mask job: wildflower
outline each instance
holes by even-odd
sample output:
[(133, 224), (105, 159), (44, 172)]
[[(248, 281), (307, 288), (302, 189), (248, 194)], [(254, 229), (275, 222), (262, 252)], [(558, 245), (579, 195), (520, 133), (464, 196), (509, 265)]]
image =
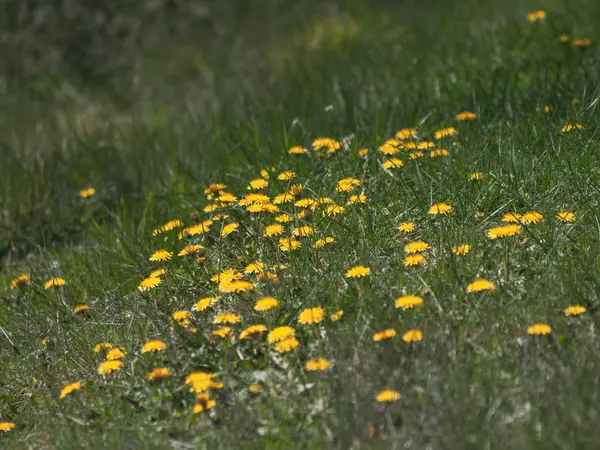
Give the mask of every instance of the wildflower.
[(474, 293), (484, 291), (493, 291), (496, 287), (494, 283), (488, 280), (484, 279), (478, 279), (468, 284), (466, 291), (468, 293)]
[(538, 223), (542, 221), (543, 219), (543, 215), (539, 213), (534, 211), (532, 211), (525, 213), (521, 218), (521, 223), (526, 224), (534, 223)]
[(546, 18), (546, 12), (543, 10), (538, 10), (527, 14), (527, 20), (533, 23), (539, 21), (540, 21)]
[(240, 335), (240, 339), (246, 339), (253, 335), (258, 333), (262, 333), (267, 331), (267, 327), (265, 325), (261, 324), (255, 324), (257, 325), (252, 325), (241, 331)]
[(277, 205), (281, 204), (288, 203), (294, 200), (294, 195), (290, 193), (283, 193), (274, 197), (273, 202), (273, 203)]
[(116, 347), (118, 348), (113, 348), (109, 350), (106, 356), (107, 361), (108, 360), (119, 360), (123, 358), (127, 355), (127, 353), (126, 349), (121, 347), (122, 348)]
[(263, 297), (257, 301), (254, 307), (254, 310), (260, 312), (267, 311), (276, 307), (279, 305), (279, 301), (273, 297)]
[(446, 128), (440, 129), (434, 132), (434, 136), (436, 140), (438, 140), (455, 135), (456, 133), (456, 129), (452, 127), (450, 127)]
[(416, 129), (410, 128), (404, 128), (402, 129), (397, 131), (395, 135), (397, 139), (401, 139), (401, 140), (413, 138), (417, 136), (417, 132)]
[(314, 232), (314, 228), (310, 226), (306, 225), (298, 228), (292, 228), (292, 234), (297, 237), (304, 237), (312, 235)]
[(315, 200), (311, 199), (302, 199), (297, 201), (294, 204), (294, 206), (302, 208), (307, 208), (312, 207), (318, 203)]
[(437, 149), (430, 152), (430, 157), (433, 158), (441, 157), (450, 156), (450, 154), (447, 149)]
[(381, 331), (377, 332), (373, 335), (373, 341), (377, 341), (376, 342), (394, 337), (395, 335), (396, 337), (396, 331), (393, 329), (386, 329)]
[(585, 312), (586, 312), (586, 308), (584, 306), (578, 305), (572, 305), (568, 307), (563, 310), (565, 316), (574, 316), (579, 315)]
[(171, 374), (170, 370), (167, 368), (158, 367), (160, 368), (155, 368), (147, 374), (147, 376), (148, 380), (152, 381), (163, 378), (169, 377)]
[(362, 266), (358, 265), (360, 266), (355, 266), (349, 269), (348, 270), (345, 275), (346, 278), (359, 278), (371, 275), (371, 271), (369, 267)]
[(409, 254), (418, 253), (431, 249), (431, 246), (427, 243), (423, 241), (414, 241), (409, 243), (404, 246), (404, 251)]
[(411, 160), (415, 160), (424, 156), (424, 153), (420, 151), (416, 151), (409, 153), (409, 157)]
[(231, 327), (222, 327), (212, 331), (212, 334), (219, 337), (224, 338), (230, 335), (231, 335)]
[(280, 341), (275, 344), (275, 350), (280, 353), (286, 353), (291, 351), (299, 347), (299, 342), (296, 338), (292, 337), (291, 338), (285, 339)]
[[(203, 211), (206, 213), (212, 212), (218, 210), (221, 205), (217, 203), (207, 204), (203, 209)], [(181, 234), (180, 235), (181, 237)]]
[(212, 380), (217, 374), (208, 373), (200, 371), (196, 371), (189, 374), (186, 378), (185, 383), (190, 387), (190, 391), (196, 393), (196, 394), (208, 391), (209, 389), (213, 388), (216, 383)]
[(327, 153), (333, 153), (341, 148), (341, 143), (337, 141), (330, 138), (318, 138), (313, 141), (312, 146), (315, 151), (327, 150)]
[(270, 213), (279, 211), (279, 209), (276, 205), (269, 203), (256, 203), (248, 206), (247, 206), (246, 210), (249, 212), (254, 213), (260, 213), (265, 212)]
[(205, 399), (201, 399), (198, 403), (194, 405), (193, 411), (196, 415), (197, 414), (201, 413), (216, 406), (216, 401), (213, 399), (209, 399), (207, 396)]
[(281, 251), (287, 252), (295, 250), (301, 247), (301, 243), (298, 241), (292, 238), (283, 238), (279, 240), (279, 247)]
[(592, 42), (591, 40), (587, 39), (574, 39), (573, 41), (572, 39), (572, 44), (574, 47), (581, 48), (586, 48), (590, 46)]
[(537, 323), (539, 324), (534, 324), (528, 327), (527, 330), (527, 334), (532, 335), (547, 335), (551, 333), (551, 328), (549, 325), (541, 323)]
[(44, 285), (44, 289), (48, 289), (55, 286), (61, 286), (66, 284), (66, 281), (62, 278), (51, 278), (51, 279), (47, 281)]
[(343, 317), (344, 311), (342, 310), (338, 310), (330, 315), (330, 319), (333, 321), (338, 321)]
[(322, 307), (314, 307), (312, 308), (308, 308), (304, 310), (299, 314), (298, 318), (298, 322), (302, 325), (319, 323), (324, 320), (325, 312)]
[(477, 172), (474, 172), (469, 175), (469, 180), (472, 181), (478, 181), (483, 180), (485, 176), (484, 173), (475, 171)]
[(60, 394), (59, 399), (62, 399), (73, 392), (81, 389), (82, 385), (81, 382), (77, 381), (67, 385), (61, 390)]
[(262, 273), (264, 270), (264, 264), (260, 262), (254, 262), (256, 263), (252, 263), (247, 266), (246, 267), (244, 271), (245, 274), (253, 274)]
[(206, 220), (199, 224), (194, 225), (184, 229), (180, 232), (178, 236), (180, 239), (185, 236), (191, 236), (200, 235), (206, 233), (210, 231), (210, 227), (214, 222), (211, 220)]
[(308, 150), (305, 148), (301, 146), (294, 146), (289, 149), (288, 153), (298, 155), (307, 153)]
[(232, 233), (234, 231), (239, 227), (239, 224), (235, 223), (229, 223), (231, 224), (224, 225), (221, 231), (221, 237), (225, 237)]
[(353, 190), (361, 184), (360, 180), (350, 177), (337, 181), (336, 191), (339, 192), (349, 192)]
[(8, 432), (15, 428), (15, 423), (6, 421), (0, 421), (0, 431), (3, 432)]
[(432, 148), (433, 148), (437, 145), (433, 142), (427, 141), (422, 141), (417, 144), (417, 148), (421, 150), (426, 150)]
[(309, 371), (323, 371), (327, 370), (330, 366), (331, 364), (329, 360), (322, 358), (315, 358), (310, 360), (305, 363), (305, 369)]
[(200, 312), (208, 308), (217, 302), (221, 297), (217, 296), (218, 297), (210, 297), (202, 298), (195, 303), (192, 307), (192, 311)]
[(423, 331), (414, 329), (415, 330), (410, 330), (403, 334), (403, 338), (402, 336), (403, 341), (408, 343), (421, 341), (423, 336), (422, 332)]
[(181, 326), (186, 327), (188, 326), (190, 322), (189, 320), (190, 312), (187, 310), (179, 310), (174, 312), (173, 312), (171, 316), (174, 321)]
[(225, 193), (223, 192), (217, 197), (218, 203), (225, 204), (232, 204), (238, 201), (237, 197), (234, 195), (230, 193)]
[(378, 393), (376, 397), (376, 401), (382, 403), (388, 403), (399, 400), (401, 398), (401, 394), (399, 392), (392, 390), (386, 389)]
[(98, 353), (103, 350), (109, 350), (113, 348), (113, 346), (112, 344), (107, 342), (103, 342), (96, 345), (93, 350), (95, 352), (93, 353)]
[(246, 206), (258, 203), (258, 204), (263, 203), (268, 203), (270, 202), (270, 198), (266, 195), (257, 193), (249, 193), (251, 194), (246, 194), (238, 203), (239, 206)]
[(429, 214), (433, 215), (437, 215), (439, 214), (443, 215), (451, 213), (453, 208), (449, 205), (444, 203), (437, 203), (432, 205), (429, 209)]
[(583, 130), (584, 128), (581, 124), (577, 123), (572, 123), (574, 124), (569, 123), (569, 124), (564, 125), (561, 130), (563, 134), (569, 132), (573, 130)]
[(562, 211), (556, 214), (556, 219), (562, 222), (574, 222), (576, 219), (575, 215), (571, 212), (566, 211)]
[(193, 244), (187, 246), (178, 253), (178, 256), (185, 256), (197, 253), (205, 248), (203, 246), (199, 244)]
[(502, 222), (509, 223), (519, 223), (523, 217), (519, 214), (514, 212), (508, 212), (506, 213), (505, 213), (502, 219)]
[(295, 337), (295, 332), (294, 328), (287, 326), (282, 326), (276, 328), (269, 332), (267, 340), (269, 344), (276, 343), (283, 340)]
[(159, 277), (165, 274), (166, 272), (167, 271), (163, 268), (159, 268), (152, 271), (149, 275), (149, 277), (155, 277), (153, 278)]
[(338, 215), (343, 214), (345, 213), (345, 209), (344, 207), (339, 205), (332, 204), (327, 206), (323, 214), (323, 215), (330, 216), (334, 216)]
[(456, 119), (460, 121), (464, 121), (473, 120), (477, 117), (475, 113), (467, 111), (465, 111), (456, 115)]
[(139, 285), (137, 289), (141, 292), (144, 292), (150, 290), (154, 288), (162, 283), (161, 279), (157, 277), (149, 277), (145, 279), (139, 284)]
[(241, 319), (238, 315), (232, 313), (226, 312), (217, 315), (213, 322), (215, 324), (233, 324), (238, 323), (242, 320)]
[(481, 218), (485, 217), (485, 213), (480, 211), (476, 211), (474, 215), (476, 219), (477, 218)]
[(149, 259), (150, 261), (155, 262), (157, 261), (164, 262), (172, 258), (173, 253), (166, 250), (158, 250), (151, 255)]
[(258, 384), (253, 384), (248, 387), (248, 391), (252, 393), (260, 393), (263, 391), (262, 387)]
[(392, 158), (385, 161), (382, 165), (383, 168), (386, 169), (399, 168), (403, 166), (404, 164), (402, 160), (396, 158)]
[(89, 306), (85, 304), (81, 304), (74, 307), (73, 311), (74, 313), (78, 313), (86, 310), (89, 309)]
[(462, 244), (460, 245), (452, 248), (452, 251), (455, 255), (460, 256), (464, 256), (468, 254), (470, 250), (471, 246), (468, 244)]
[(220, 183), (213, 183), (215, 184), (210, 184), (204, 191), (205, 196), (206, 195), (217, 194), (224, 189), (228, 187), (224, 184)]
[(263, 235), (269, 237), (273, 236), (277, 236), (283, 234), (285, 230), (283, 226), (279, 224), (274, 224), (267, 226)]
[(219, 291), (223, 293), (239, 293), (248, 291), (254, 288), (255, 284), (247, 281), (241, 280), (222, 280), (219, 285)]
[(28, 283), (30, 279), (29, 275), (25, 274), (22, 274), (11, 280), (10, 285), (11, 289), (14, 289), (21, 285)]
[(167, 347), (165, 343), (159, 340), (151, 340), (147, 342), (142, 346), (142, 348), (141, 353), (152, 352), (157, 352), (165, 350)]
[(243, 275), (239, 272), (232, 268), (227, 268), (219, 273), (214, 275), (211, 277), (211, 281), (216, 282), (221, 282), (227, 280), (227, 281), (236, 280), (242, 278)]
[(415, 224), (412, 222), (403, 222), (396, 228), (399, 230), (405, 232), (403, 233), (408, 233), (414, 231), (415, 229)]
[(368, 155), (369, 151), (369, 149), (365, 148), (363, 148), (358, 151), (358, 156), (361, 157), (366, 157)]
[(183, 226), (183, 223), (179, 220), (172, 220), (153, 230), (152, 235), (155, 236), (163, 232), (172, 230), (179, 227)]
[(423, 306), (423, 300), (421, 297), (412, 295), (407, 295), (397, 298), (395, 301), (395, 307), (407, 310), (417, 306)]
[(292, 179), (295, 178), (296, 174), (295, 172), (291, 171), (284, 171), (278, 175), (277, 179), (281, 181), (287, 181)]
[(97, 371), (99, 375), (104, 375), (109, 374), (114, 371), (118, 371), (122, 368), (123, 364), (123, 362), (119, 360), (110, 360), (108, 361), (102, 362), (99, 366)]
[(89, 187), (89, 188), (82, 190), (79, 193), (82, 198), (88, 198), (94, 195), (95, 195), (96, 191), (93, 187)]
[(536, 112), (540, 112), (549, 113), (552, 108), (550, 105), (544, 105), (543, 108), (537, 107), (536, 108)]
[(332, 237), (326, 237), (318, 240), (313, 244), (313, 248), (321, 248), (328, 244), (335, 242), (335, 239)]
[(492, 228), (488, 230), (487, 234), (490, 239), (495, 239), (509, 237), (513, 236), (521, 232), (521, 226), (514, 224), (511, 224)]
[(353, 195), (349, 197), (348, 204), (362, 204), (366, 203), (367, 199), (367, 196), (363, 194), (359, 195)]
[(426, 262), (426, 258), (420, 253), (414, 253), (416, 254), (411, 254), (406, 257), (404, 261), (404, 267), (411, 267), (420, 265), (425, 263)]

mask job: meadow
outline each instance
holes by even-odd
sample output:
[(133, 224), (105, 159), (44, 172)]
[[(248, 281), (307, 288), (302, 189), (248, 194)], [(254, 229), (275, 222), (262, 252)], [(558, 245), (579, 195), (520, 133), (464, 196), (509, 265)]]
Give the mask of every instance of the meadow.
[(337, 1), (191, 2), (98, 2), (89, 7), (25, 0), (6, 7), (2, 34), (0, 141), (0, 448), (152, 448), (595, 449), (600, 447), (600, 339), (600, 239), (599, 32), (600, 3), (591, 0), (421, 1)]

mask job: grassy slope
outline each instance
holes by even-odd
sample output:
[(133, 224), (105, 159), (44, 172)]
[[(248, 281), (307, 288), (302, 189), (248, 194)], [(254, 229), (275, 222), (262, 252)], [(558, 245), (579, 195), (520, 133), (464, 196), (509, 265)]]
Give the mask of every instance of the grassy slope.
[[(125, 108), (100, 91), (79, 87), (47, 115), (33, 133), (16, 130), (4, 144), (2, 166), (11, 168), (2, 184), (5, 284), (22, 269), (32, 275), (32, 287), (3, 293), (0, 321), (16, 348), (4, 340), (0, 352), (5, 369), (0, 375), (2, 418), (17, 421), (18, 429), (2, 437), (7, 446), (91, 446), (188, 445), (234, 447), (242, 440), (248, 447), (333, 446), (403, 446), (443, 448), (495, 446), (501, 441), (504, 448), (595, 448), (600, 440), (596, 427), (600, 346), (595, 335), (598, 284), (597, 49), (579, 52), (556, 42), (561, 31), (598, 40), (592, 20), (599, 7), (592, 1), (545, 4), (550, 16), (543, 24), (530, 25), (523, 17), (539, 4), (514, 1), (496, 5), (479, 2), (398, 6), (376, 3), (367, 10), (359, 5), (333, 8), (301, 4), (300, 11), (272, 8), (264, 35), (254, 36), (257, 20), (240, 11), (224, 23), (238, 26), (247, 42), (228, 34), (201, 53), (188, 42), (146, 55), (140, 63), (143, 87), (136, 102)], [(348, 214), (335, 220), (311, 218), (313, 226), (336, 237), (336, 243), (324, 250), (303, 249), (286, 256), (259, 235), (268, 219), (253, 220), (239, 208), (229, 212), (244, 228), (226, 239), (206, 238), (208, 261), (203, 265), (174, 258), (167, 284), (143, 297), (134, 288), (155, 266), (146, 257), (160, 247), (179, 250), (182, 244), (174, 236), (151, 238), (152, 228), (173, 218), (187, 219), (189, 211), (205, 206), (201, 190), (210, 182), (222, 181), (241, 196), (249, 180), (268, 166), (297, 171), (311, 197), (333, 196), (337, 179), (356, 175), (369, 199), (366, 207), (348, 207)], [(264, 319), (249, 308), (259, 295), (274, 294), (283, 304), (268, 320), (298, 327), (302, 348), (282, 360), (249, 344), (207, 343), (213, 314), (197, 315), (198, 337), (170, 327), (169, 315), (215, 290), (208, 277), (223, 267), (240, 267), (259, 258), (266, 263), (284, 262), (290, 266), (277, 285), (261, 284), (258, 292), (228, 299), (227, 308), (242, 314), (245, 325)], [(478, 113), (478, 121), (459, 125), (459, 136), (447, 144), (451, 159), (408, 161), (397, 173), (382, 172), (375, 149), (401, 127), (418, 125), (423, 134), (454, 123), (453, 115), (466, 108)], [(213, 418), (190, 416), (193, 400), (181, 386), (189, 370), (216, 370), (226, 382)], [(484, 235), (508, 210), (542, 212), (545, 223), (527, 228), (518, 239), (492, 244)], [(177, 375), (159, 386), (143, 383), (151, 358), (139, 357), (140, 344), (157, 336), (173, 348), (163, 360)], [(434, 246), (427, 266), (411, 272), (402, 268), (404, 236), (393, 228), (406, 219), (419, 224), (411, 238), (421, 238)], [(307, 145), (320, 135), (338, 138), (353, 135), (349, 149), (326, 160), (285, 155), (290, 145)], [(90, 349), (103, 340), (128, 348), (127, 368), (103, 381), (95, 372), (99, 359)], [(346, 311), (342, 322), (305, 329), (295, 323), (298, 312), (313, 304)], [(375, 345), (371, 333), (386, 327), (424, 329), (424, 342), (410, 349), (399, 339)], [(422, 309), (405, 313), (394, 309), (392, 300), (403, 293), (418, 293), (426, 284), (431, 290)], [(315, 354), (334, 359), (334, 369), (320, 376), (305, 373), (300, 364)], [(490, 277), (499, 287), (492, 295), (465, 296), (465, 286), (476, 277)], [(403, 401), (386, 409), (372, 398), (386, 384), (402, 391)], [(346, 283), (344, 270), (357, 263), (369, 264), (374, 273), (368, 281)], [(549, 339), (532, 339), (525, 335), (527, 324), (548, 321), (555, 331)], [(426, 209), (437, 200), (454, 205), (454, 215), (433, 221)], [(266, 373), (265, 393), (254, 398), (244, 392), (256, 371)], [(59, 403), (57, 393), (68, 381), (84, 380), (86, 389)], [(573, 302), (589, 308), (585, 317), (567, 321), (560, 310)], [(53, 274), (65, 275), (68, 287), (46, 292), (39, 286)], [(573, 209), (579, 218), (572, 228), (552, 219), (559, 209)], [(474, 246), (467, 258), (456, 259), (448, 249), (465, 241)], [(560, 135), (561, 126), (575, 120), (585, 125), (585, 132)], [(99, 195), (84, 203), (76, 192), (90, 183)], [(72, 315), (68, 309), (82, 302), (90, 305), (89, 315)], [(483, 183), (467, 181), (473, 169), (487, 173)], [(355, 157), (361, 147), (372, 148), (366, 162)], [(268, 194), (280, 193), (286, 186), (272, 180)], [(535, 114), (535, 106), (553, 105), (550, 114)], [(311, 12), (313, 20), (300, 23), (294, 18)], [(298, 388), (309, 381), (315, 385), (304, 393)], [(47, 349), (39, 343), (45, 335), (51, 338)], [(476, 210), (487, 213), (484, 219), (474, 219)], [(165, 69), (165, 54), (175, 62)]]

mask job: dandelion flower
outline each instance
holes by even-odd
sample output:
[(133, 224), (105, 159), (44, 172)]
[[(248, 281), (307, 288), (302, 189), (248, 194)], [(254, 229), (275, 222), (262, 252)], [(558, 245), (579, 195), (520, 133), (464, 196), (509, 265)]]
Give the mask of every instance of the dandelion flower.
[(469, 176), (469, 180), (472, 181), (478, 181), (483, 180), (485, 176), (484, 173), (476, 171), (476, 172), (471, 173)]
[(114, 360), (119, 360), (123, 358), (127, 355), (127, 353), (126, 349), (122, 348), (111, 348), (113, 349), (109, 350), (106, 356), (106, 359), (111, 361)]
[(281, 251), (287, 252), (295, 250), (301, 247), (301, 243), (293, 238), (283, 238), (279, 240), (279, 247)]
[(232, 313), (226, 312), (217, 315), (213, 323), (216, 324), (233, 324), (238, 323), (242, 320), (241, 319), (238, 315)]
[(118, 371), (122, 368), (123, 364), (123, 362), (119, 360), (110, 360), (101, 363), (98, 368), (98, 374), (100, 375), (104, 375), (109, 374), (114, 371)]
[(330, 315), (330, 319), (333, 321), (338, 321), (343, 317), (344, 311), (342, 310), (338, 310)]
[(409, 153), (409, 157), (411, 160), (415, 160), (424, 157), (424, 153), (421, 151), (416, 151)]
[(298, 347), (300, 343), (299, 342), (296, 338), (292, 337), (291, 338), (285, 339), (280, 341), (275, 344), (275, 350), (280, 353), (286, 353), (292, 351)]
[(569, 132), (573, 130), (583, 130), (584, 128), (581, 124), (577, 123), (572, 123), (574, 124), (569, 123), (569, 124), (564, 125), (561, 130), (563, 134)]
[(345, 275), (346, 278), (360, 278), (371, 275), (371, 269), (368, 267), (358, 265), (360, 266), (355, 266), (347, 270), (346, 274)]
[(249, 182), (248, 190), (259, 190), (268, 187), (268, 181), (262, 178), (256, 178), (258, 179), (254, 179)]
[(567, 211), (562, 211), (556, 214), (556, 218), (558, 221), (565, 222), (574, 222), (576, 219), (575, 215), (571, 212)]
[(93, 187), (89, 187), (89, 188), (82, 190), (79, 193), (82, 198), (88, 198), (94, 195), (95, 195), (96, 191)]
[(289, 154), (299, 155), (307, 153), (308, 150), (305, 148), (301, 146), (292, 146), (288, 151)]
[(423, 335), (421, 330), (413, 329), (415, 330), (410, 330), (403, 334), (402, 338), (404, 342), (410, 343), (411, 342), (417, 342), (422, 340)]
[(154, 278), (159, 277), (165, 274), (166, 272), (167, 271), (163, 268), (158, 268), (160, 269), (153, 270), (149, 275), (149, 277), (153, 277)]
[(456, 129), (452, 127), (448, 127), (448, 128), (439, 129), (434, 132), (434, 136), (436, 140), (439, 140), (448, 137), (450, 137), (456, 134)]
[(239, 206), (246, 206), (258, 203), (269, 203), (270, 199), (267, 195), (258, 193), (249, 193), (244, 196), (238, 203)]
[(540, 112), (549, 113), (551, 111), (552, 107), (549, 105), (544, 105), (542, 108), (538, 107), (536, 107), (536, 112)]
[(278, 175), (277, 179), (281, 181), (287, 181), (292, 179), (295, 178), (296, 174), (295, 172), (291, 171), (284, 171)]
[(418, 296), (411, 295), (408, 295), (397, 298), (395, 301), (395, 307), (407, 310), (417, 306), (422, 306), (424, 302), (422, 298)]
[(544, 20), (546, 17), (546, 12), (543, 10), (538, 10), (527, 14), (527, 20), (533, 23), (539, 21)]
[(450, 156), (450, 154), (447, 149), (437, 149), (430, 152), (430, 157), (433, 158), (443, 157)]
[(149, 277), (145, 279), (139, 284), (139, 285), (137, 289), (141, 292), (144, 292), (150, 290), (154, 288), (162, 283), (161, 279), (157, 277)]
[(142, 346), (141, 353), (153, 352), (157, 352), (165, 350), (167, 347), (165, 343), (159, 340), (151, 340), (147, 342)]
[(305, 225), (298, 228), (292, 228), (292, 234), (297, 237), (304, 237), (312, 235), (314, 232), (314, 228), (308, 225)]
[(10, 285), (10, 289), (14, 289), (24, 284), (29, 283), (30, 279), (29, 275), (25, 274), (22, 274), (11, 280)]
[(367, 196), (363, 194), (359, 195), (353, 195), (349, 197), (348, 204), (362, 204), (366, 203), (367, 199)]
[(453, 208), (449, 205), (444, 203), (437, 203), (432, 205), (429, 209), (429, 214), (433, 215), (437, 215), (439, 214), (443, 215), (451, 213)]
[(8, 432), (15, 428), (15, 423), (6, 421), (0, 421), (0, 431), (3, 432)]
[(391, 329), (386, 329), (375, 333), (373, 336), (373, 341), (377, 342), (383, 340), (389, 339), (397, 335), (395, 330), (390, 328)]
[(299, 324), (312, 324), (319, 323), (324, 320), (325, 312), (322, 307), (314, 307), (312, 308), (308, 308), (304, 310), (299, 314), (298, 319)]
[(323, 215), (329, 216), (332, 217), (345, 213), (345, 209), (343, 206), (339, 205), (331, 204), (332, 205), (328, 205), (323, 213)]
[(173, 320), (181, 326), (186, 327), (189, 325), (189, 320), (190, 312), (187, 310), (180, 310), (173, 312), (171, 316)]
[(195, 254), (204, 249), (204, 246), (203, 246), (199, 244), (193, 244), (187, 246), (178, 253), (178, 256), (186, 256), (188, 255)]
[(232, 334), (231, 331), (231, 327), (222, 327), (212, 331), (212, 334), (219, 337), (224, 338)]
[(426, 150), (432, 148), (433, 148), (437, 145), (433, 142), (427, 141), (422, 141), (417, 144), (417, 148), (421, 150)]
[(579, 315), (583, 313), (587, 310), (584, 306), (578, 305), (572, 305), (568, 307), (563, 310), (565, 316), (574, 316)]
[(201, 399), (196, 405), (194, 405), (193, 411), (196, 415), (197, 414), (201, 413), (216, 406), (216, 401), (213, 399), (209, 399), (207, 396), (205, 399)]
[(160, 368), (155, 368), (147, 374), (147, 377), (149, 381), (153, 381), (159, 379), (168, 377), (172, 374), (168, 368), (158, 367)]
[(494, 283), (488, 280), (484, 279), (478, 279), (468, 284), (466, 291), (468, 293), (474, 293), (484, 291), (493, 291), (496, 287)]
[(396, 228), (400, 231), (407, 233), (411, 232), (415, 230), (415, 224), (412, 222), (403, 222)]
[(78, 313), (86, 310), (89, 309), (89, 306), (85, 304), (81, 304), (76, 306), (75, 306), (73, 310), (74, 313)]
[(404, 251), (409, 254), (418, 253), (431, 249), (431, 246), (427, 243), (423, 241), (414, 241), (409, 243), (404, 246)]
[(524, 214), (521, 218), (521, 223), (526, 224), (535, 223), (533, 224), (538, 223), (542, 221), (543, 219), (543, 215), (537, 212), (533, 211), (529, 211)]
[(265, 325), (261, 324), (255, 324), (257, 325), (252, 325), (241, 331), (240, 335), (240, 339), (247, 339), (250, 337), (255, 334), (262, 333), (267, 331), (267, 327)]
[(353, 190), (358, 187), (361, 183), (360, 180), (359, 180), (355, 178), (349, 177), (338, 181), (337, 183), (336, 190), (338, 192), (349, 192)]
[(283, 226), (279, 224), (274, 224), (267, 226), (264, 233), (264, 236), (268, 237), (277, 236), (283, 234), (285, 230)]
[(358, 156), (361, 157), (366, 157), (368, 155), (369, 151), (369, 149), (365, 148), (363, 148), (358, 151)]
[(262, 387), (258, 384), (253, 384), (249, 386), (248, 387), (248, 392), (256, 394), (256, 393), (260, 393), (263, 391)]
[(268, 340), (269, 345), (286, 339), (295, 337), (295, 332), (294, 328), (287, 326), (282, 326), (276, 328), (269, 332), (267, 341)]
[(330, 138), (318, 138), (313, 141), (312, 146), (315, 151), (325, 150), (329, 153), (333, 153), (342, 147), (340, 142)]
[(47, 281), (44, 285), (44, 289), (48, 289), (55, 286), (61, 286), (66, 284), (66, 281), (62, 278), (51, 278), (51, 279)]
[(305, 369), (308, 371), (326, 371), (331, 365), (330, 361), (326, 359), (322, 358), (315, 358), (310, 360), (305, 363)]
[(202, 298), (195, 303), (192, 307), (192, 311), (199, 312), (204, 310), (210, 307), (217, 302), (221, 297), (219, 296), (215, 296), (217, 297), (210, 297)]
[(520, 225), (514, 224), (509, 224), (503, 226), (495, 227), (488, 230), (487, 234), (490, 239), (494, 239), (510, 237), (520, 233), (522, 228)]
[(404, 164), (402, 160), (396, 158), (392, 158), (387, 160), (381, 166), (385, 169), (390, 169), (399, 168), (403, 166)]
[(279, 305), (279, 301), (273, 297), (263, 297), (257, 301), (254, 307), (254, 310), (260, 312), (267, 311), (276, 307)]
[(103, 342), (96, 345), (93, 350), (95, 352), (93, 353), (98, 353), (103, 350), (109, 350), (113, 348), (113, 346), (111, 343), (107, 342)]
[(467, 111), (465, 111), (456, 115), (456, 119), (460, 121), (464, 121), (473, 120), (477, 117), (475, 113)]
[(151, 255), (149, 259), (150, 261), (155, 262), (159, 261), (160, 262), (164, 262), (168, 260), (172, 257), (173, 253), (166, 250), (158, 250)]
[(411, 254), (406, 257), (404, 261), (404, 267), (412, 267), (420, 265), (425, 263), (426, 262), (426, 258), (420, 253), (414, 253), (416, 254)]
[(590, 46), (592, 42), (590, 39), (575, 39), (571, 41), (573, 46), (581, 49), (586, 48)]
[(221, 231), (221, 237), (225, 237), (227, 236), (236, 230), (239, 226), (239, 224), (235, 223), (231, 223), (224, 226), (223, 227)]
[(190, 391), (196, 393), (196, 394), (200, 393), (205, 392), (214, 387), (215, 383), (213, 379), (216, 375), (212, 373), (208, 373), (200, 371), (196, 371), (189, 374), (186, 378), (185, 383), (190, 387)]
[(402, 395), (398, 392), (393, 390), (386, 389), (378, 393), (376, 397), (376, 401), (382, 403), (388, 403), (396, 401), (400, 399)]
[(505, 213), (502, 219), (502, 222), (509, 223), (519, 223), (521, 220), (522, 216), (519, 214), (515, 212), (509, 212)]
[(460, 245), (452, 248), (452, 251), (455, 255), (460, 256), (464, 256), (468, 254), (470, 250), (471, 246), (468, 244), (462, 244)]
[(82, 385), (80, 381), (76, 381), (67, 385), (61, 390), (60, 394), (59, 399), (62, 399), (67, 396), (73, 392), (81, 389)]
[(253, 289), (255, 286), (255, 284), (247, 281), (241, 280), (230, 280), (224, 279), (226, 280), (221, 281), (219, 285), (219, 292), (224, 293), (237, 293), (246, 292)]
[(547, 335), (551, 333), (551, 328), (549, 325), (541, 323), (537, 323), (539, 324), (534, 324), (528, 327), (527, 330), (527, 334), (532, 335)]
[(183, 224), (181, 220), (172, 220), (162, 225), (157, 228), (153, 230), (152, 235), (155, 236), (161, 233), (168, 231), (170, 231), (176, 228), (183, 226)]
[(397, 139), (403, 140), (413, 138), (417, 136), (417, 130), (413, 128), (404, 128), (399, 130), (398, 130), (395, 135)]

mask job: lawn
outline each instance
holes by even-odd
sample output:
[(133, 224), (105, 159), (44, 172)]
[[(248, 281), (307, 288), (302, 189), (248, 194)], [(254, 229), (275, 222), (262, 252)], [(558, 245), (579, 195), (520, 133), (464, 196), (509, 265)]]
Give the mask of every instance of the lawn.
[(600, 339), (600, 137), (598, 131), (600, 3), (590, 0), (336, 1), (192, 2), (99, 2), (83, 6), (22, 0), (5, 6), (1, 49), (0, 190), (0, 448), (257, 448), (600, 449)]

